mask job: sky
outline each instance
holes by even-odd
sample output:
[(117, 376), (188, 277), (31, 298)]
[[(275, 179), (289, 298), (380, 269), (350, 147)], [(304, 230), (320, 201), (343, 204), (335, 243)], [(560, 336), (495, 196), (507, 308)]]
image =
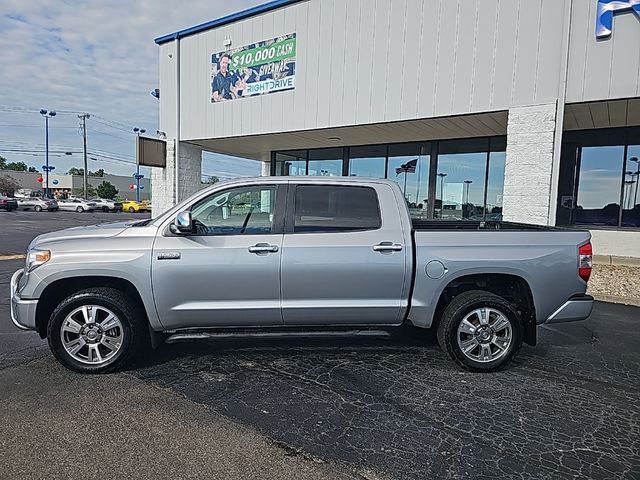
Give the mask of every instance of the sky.
[[(184, 2), (164, 0), (140, 0), (133, 2), (118, 0), (87, 1), (67, 0), (3, 0), (0, 15), (0, 49), (3, 61), (0, 77), (0, 155), (11, 161), (21, 161), (40, 169), (44, 163), (45, 121), (39, 114), (40, 109), (54, 110), (58, 114), (49, 121), (50, 165), (56, 166), (55, 173), (65, 173), (70, 167), (83, 167), (82, 142), (77, 115), (85, 112), (91, 115), (87, 122), (89, 158), (89, 170), (105, 169), (108, 173), (131, 175), (135, 172), (134, 127), (143, 128), (154, 137), (158, 127), (158, 101), (149, 93), (158, 86), (158, 47), (152, 40), (158, 36), (211, 20), (264, 2), (260, 0), (209, 0)], [(206, 153), (203, 160), (203, 175), (227, 178), (260, 174), (260, 163), (253, 161)], [(142, 173), (149, 175), (148, 169), (143, 168)]]

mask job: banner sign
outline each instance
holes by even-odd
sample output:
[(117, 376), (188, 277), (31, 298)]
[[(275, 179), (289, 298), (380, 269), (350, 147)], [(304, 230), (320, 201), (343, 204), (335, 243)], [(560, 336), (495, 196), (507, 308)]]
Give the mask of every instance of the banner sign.
[(286, 35), (224, 52), (212, 54), (211, 87), (211, 103), (214, 103), (241, 98), (295, 89), (296, 43), (296, 33)]

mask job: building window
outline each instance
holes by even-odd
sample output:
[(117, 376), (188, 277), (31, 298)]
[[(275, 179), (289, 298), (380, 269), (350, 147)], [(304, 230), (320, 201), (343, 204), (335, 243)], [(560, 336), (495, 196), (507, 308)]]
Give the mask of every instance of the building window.
[(558, 190), (557, 225), (585, 225), (605, 227), (640, 227), (640, 128), (627, 128), (565, 132), (563, 141)]
[(386, 178), (385, 173), (386, 165), (387, 145), (374, 145), (376, 146), (355, 147), (349, 148), (349, 176), (372, 178)]
[(343, 148), (329, 148), (327, 149), (322, 149), (310, 150), (308, 156), (309, 160), (307, 174), (311, 176), (341, 176), (343, 168)]
[(435, 217), (450, 220), (468, 219), (469, 220), (502, 220), (502, 197), (503, 193), (506, 143), (500, 139), (473, 139), (464, 140), (440, 142), (437, 159)]
[(579, 176), (576, 201), (575, 224), (609, 225), (617, 227), (621, 208), (619, 203), (621, 175), (624, 162), (624, 146), (605, 146), (603, 147), (586, 147), (581, 149)]
[(307, 150), (298, 151), (278, 152), (275, 155), (275, 174), (278, 176), (302, 176), (307, 175)]
[(425, 219), (429, 218), (429, 194), (430, 144), (411, 143), (413, 144), (404, 144), (390, 145), (387, 172), (387, 178), (396, 181), (400, 186), (404, 194), (412, 218)]
[(412, 218), (424, 219), (439, 218), (445, 219), (500, 220), (502, 216), (502, 196), (504, 180), (506, 137), (493, 137), (488, 138), (345, 147), (278, 152), (272, 153), (274, 175), (352, 176), (370, 178), (384, 178), (396, 181), (403, 192)]

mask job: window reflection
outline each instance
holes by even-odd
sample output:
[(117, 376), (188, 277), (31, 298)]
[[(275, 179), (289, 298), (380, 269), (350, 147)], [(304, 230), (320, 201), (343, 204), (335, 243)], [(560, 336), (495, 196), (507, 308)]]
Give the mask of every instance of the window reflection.
[(349, 176), (365, 177), (372, 178), (385, 178), (385, 171), (386, 155), (387, 149), (386, 145), (381, 145), (377, 146), (357, 147), (350, 148), (349, 172)]
[(428, 192), (429, 184), (430, 144), (417, 144), (390, 145), (387, 173), (387, 178), (396, 181), (400, 186), (404, 194), (412, 218), (428, 219)]
[(623, 203), (623, 207), (622, 226), (640, 227), (640, 198), (639, 194), (640, 184), (640, 145), (630, 145), (628, 148), (625, 175), (625, 179)]
[(609, 225), (617, 226), (619, 222), (620, 196), (620, 188), (621, 176), (624, 160), (624, 146), (601, 146), (599, 147), (585, 147), (581, 149), (578, 189), (576, 203), (575, 224)]
[(486, 208), (486, 220), (502, 220), (504, 178), (505, 170), (506, 152), (491, 152), (489, 160), (489, 169), (487, 189)]
[(343, 152), (343, 148), (329, 148), (325, 149), (310, 150), (309, 154), (308, 175), (313, 176), (342, 176)]
[[(340, 176), (344, 173), (351, 176), (370, 178), (386, 178), (397, 182), (405, 197), (411, 216), (418, 219), (438, 218), (449, 219), (500, 220), (502, 211), (502, 196), (504, 179), (506, 138), (498, 137), (490, 139), (486, 138), (435, 142), (416, 142), (400, 144), (359, 146), (278, 152), (274, 155), (276, 175)], [(436, 169), (437, 162), (437, 177), (430, 178), (431, 169)], [(431, 154), (432, 147), (440, 153), (432, 159)], [(344, 157), (348, 154), (348, 166), (344, 165)], [(434, 191), (434, 198), (429, 198), (429, 191)]]
[(307, 153), (305, 149), (301, 151), (292, 151), (284, 153), (278, 152), (276, 154), (276, 176), (297, 176), (306, 175), (306, 157)]

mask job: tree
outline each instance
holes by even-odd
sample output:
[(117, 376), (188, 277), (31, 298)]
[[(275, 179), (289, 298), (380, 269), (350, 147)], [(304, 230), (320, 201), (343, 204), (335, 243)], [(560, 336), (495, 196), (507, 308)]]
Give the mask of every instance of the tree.
[(13, 178), (7, 175), (0, 175), (0, 195), (4, 195), (13, 196), (16, 190), (18, 190), (20, 187), (19, 183)]
[(104, 169), (101, 168), (94, 172), (90, 171), (89, 171), (88, 175), (90, 176), (99, 177), (104, 177), (105, 173)]
[(26, 163), (22, 162), (13, 162), (6, 164), (5, 169), (8, 170), (18, 171), (22, 172), (26, 172), (28, 169)]
[(7, 161), (5, 157), (1, 156), (0, 157), (0, 169), (4, 169), (6, 166)]
[(28, 170), (28, 172), (33, 173), (37, 173), (38, 171), (36, 167), (32, 166), (30, 166)]
[[(95, 198), (97, 195), (96, 190), (93, 186), (89, 185), (87, 187), (87, 199), (91, 198)], [(72, 194), (77, 197), (83, 197), (84, 193), (84, 189), (82, 188), (76, 188), (72, 189)]]
[(108, 199), (114, 199), (118, 193), (118, 191), (113, 184), (107, 181), (103, 181), (103, 182), (99, 184), (96, 190), (98, 197)]
[(220, 181), (218, 177), (216, 176), (209, 176), (205, 182), (203, 183), (210, 184), (214, 184)]
[(84, 169), (82, 168), (71, 167), (67, 172), (68, 175), (84, 175)]

